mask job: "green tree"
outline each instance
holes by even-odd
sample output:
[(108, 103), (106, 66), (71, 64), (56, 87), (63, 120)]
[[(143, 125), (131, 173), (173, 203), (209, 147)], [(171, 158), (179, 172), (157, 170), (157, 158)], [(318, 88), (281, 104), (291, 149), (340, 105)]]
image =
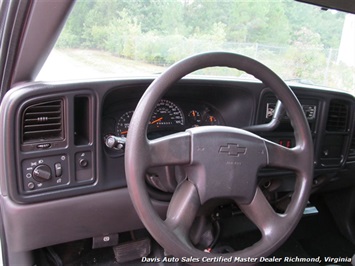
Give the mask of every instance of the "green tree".
[(323, 73), (324, 65), (326, 65), (326, 58), (324, 52), (324, 46), (321, 41), (321, 37), (320, 35), (305, 27), (304, 27), (294, 34), (296, 38), (294, 41), (292, 46), (290, 47), (286, 58), (290, 59), (289, 60), (286, 69), (289, 73), (289, 77), (303, 79), (308, 80), (316, 84), (322, 84), (323, 78)]
[(60, 47), (64, 47), (79, 48), (83, 42), (82, 31), (88, 13), (94, 7), (95, 3), (92, 1), (78, 1), (75, 6), (70, 15), (70, 17), (67, 21), (57, 45)]
[(293, 41), (297, 38), (296, 33), (303, 28), (306, 27), (314, 32), (318, 32), (320, 35), (321, 41), (326, 48), (338, 48), (340, 39), (341, 29), (343, 25), (345, 17), (344, 13), (338, 12), (333, 12), (329, 10), (325, 11), (318, 7), (314, 6), (307, 5), (296, 2), (292, 0), (287, 0), (287, 9), (285, 9), (285, 14), (287, 15), (291, 29), (292, 34), (291, 39)]

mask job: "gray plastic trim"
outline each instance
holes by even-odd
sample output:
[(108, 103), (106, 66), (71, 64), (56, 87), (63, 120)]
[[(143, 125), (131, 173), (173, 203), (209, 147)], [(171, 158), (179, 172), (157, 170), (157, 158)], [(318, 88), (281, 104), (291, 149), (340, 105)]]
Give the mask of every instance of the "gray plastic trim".
[[(115, 190), (53, 201), (27, 205), (20, 205), (13, 202), (7, 197), (0, 198), (3, 209), (3, 219), (6, 230), (6, 237), (9, 250), (13, 252), (20, 252), (80, 239), (88, 238), (104, 234), (121, 232), (138, 229), (143, 227), (138, 217), (130, 199), (127, 188)], [(164, 217), (167, 209), (167, 203), (158, 202), (154, 202), (156, 209), (160, 216)]]

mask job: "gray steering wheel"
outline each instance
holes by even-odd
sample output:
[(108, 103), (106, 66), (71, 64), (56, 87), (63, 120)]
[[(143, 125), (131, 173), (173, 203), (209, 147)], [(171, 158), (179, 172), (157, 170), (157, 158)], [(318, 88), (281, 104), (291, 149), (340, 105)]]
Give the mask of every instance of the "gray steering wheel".
[[(142, 222), (153, 237), (168, 253), (178, 257), (192, 257), (198, 259), (201, 265), (205, 259), (215, 260), (213, 265), (222, 265), (224, 260), (233, 257), (244, 258), (244, 263), (253, 258), (266, 257), (278, 248), (289, 236), (301, 218), (311, 190), (313, 170), (313, 146), (308, 124), (297, 98), (286, 84), (272, 71), (261, 63), (247, 57), (232, 53), (218, 52), (211, 52), (193, 56), (174, 64), (152, 83), (141, 98), (132, 117), (126, 144), (125, 167), (129, 192), (135, 208)], [(296, 144), (294, 148), (286, 148), (242, 129), (222, 126), (207, 126), (188, 129), (183, 132), (152, 140), (147, 140), (147, 128), (154, 109), (159, 100), (173, 84), (191, 72), (204, 68), (213, 66), (230, 67), (244, 71), (256, 77), (272, 90), (285, 107), (293, 127)], [(229, 254), (215, 254), (202, 251), (193, 246), (189, 237), (189, 232), (200, 206), (213, 198), (228, 198), (234, 201), (248, 218), (259, 228), (262, 236), (260, 240), (250, 247)], [(165, 165), (180, 165), (186, 169), (187, 177), (176, 189), (170, 202), (165, 221), (155, 211), (146, 189), (145, 175), (148, 168)], [(260, 167), (268, 166), (293, 170), (296, 176), (295, 187), (291, 201), (284, 214), (275, 213), (257, 184), (257, 173)]]

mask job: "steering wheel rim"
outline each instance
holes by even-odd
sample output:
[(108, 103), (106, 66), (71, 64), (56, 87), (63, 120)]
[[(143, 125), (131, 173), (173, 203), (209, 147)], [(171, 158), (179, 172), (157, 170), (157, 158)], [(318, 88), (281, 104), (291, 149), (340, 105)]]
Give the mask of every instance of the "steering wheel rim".
[[(215, 265), (223, 265), (227, 258), (234, 257), (245, 258), (244, 263), (249, 258), (267, 257), (282, 244), (292, 232), (302, 215), (308, 199), (312, 184), (313, 164), (313, 149), (312, 140), (308, 124), (298, 100), (289, 87), (271, 70), (259, 62), (247, 57), (233, 53), (219, 52), (210, 52), (193, 56), (176, 63), (167, 70), (151, 84), (142, 97), (136, 108), (131, 121), (126, 146), (125, 165), (128, 188), (134, 206), (142, 222), (153, 237), (168, 253), (178, 257), (194, 257), (202, 264), (202, 258), (208, 258), (212, 260), (218, 257), (223, 259), (213, 261)], [(294, 129), (296, 144), (291, 150), (242, 130), (225, 127), (202, 127), (175, 134), (152, 141), (147, 139), (147, 130), (150, 118), (156, 105), (171, 85), (190, 73), (203, 68), (217, 66), (234, 68), (247, 72), (260, 80), (274, 92), (277, 97), (284, 105)], [(225, 254), (209, 254), (195, 248), (189, 240), (188, 233), (200, 205), (210, 199), (209, 192), (214, 197), (220, 197), (224, 195), (230, 199), (236, 192), (240, 196), (234, 199), (240, 208), (262, 232), (262, 239), (250, 247), (236, 252)], [(249, 168), (250, 156), (258, 156), (256, 168), (267, 165), (295, 170), (296, 178), (295, 189), (290, 203), (284, 215), (275, 213), (256, 183), (256, 178), (252, 177), (250, 182), (245, 179), (231, 182), (240, 183), (229, 190), (221, 186), (222, 194), (214, 194), (212, 187), (208, 190), (202, 187), (219, 185), (209, 177), (202, 177), (201, 169), (195, 165), (208, 162), (212, 157), (205, 159), (200, 156), (205, 148), (209, 148), (205, 141), (212, 137), (218, 139), (212, 148), (220, 153), (230, 152), (228, 144), (236, 139), (238, 143), (231, 147), (243, 148), (239, 152), (248, 151), (248, 156), (240, 156), (238, 152), (232, 156), (227, 157), (217, 156), (224, 163), (234, 164), (232, 170), (246, 172), (237, 167)], [(145, 187), (145, 172), (150, 167), (160, 165), (185, 165), (188, 173), (188, 179), (181, 183), (176, 190), (170, 203), (166, 221), (162, 220), (155, 211)], [(250, 183), (250, 189), (245, 194), (236, 188), (245, 183)], [(202, 146), (195, 146), (200, 141)], [(256, 176), (257, 169), (252, 174)]]

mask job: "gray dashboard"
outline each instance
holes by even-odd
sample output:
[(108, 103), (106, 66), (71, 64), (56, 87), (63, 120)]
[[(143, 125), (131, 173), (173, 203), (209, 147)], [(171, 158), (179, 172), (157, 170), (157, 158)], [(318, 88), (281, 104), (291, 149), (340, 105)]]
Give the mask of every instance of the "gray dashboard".
[[(1, 131), (2, 149), (0, 154), (2, 163), (1, 198), (4, 211), (8, 215), (3, 219), (6, 226), (21, 228), (7, 237), (8, 244), (19, 252), (107, 233), (121, 232), (142, 227), (134, 210), (127, 191), (124, 167), (124, 152), (111, 149), (105, 145), (105, 137), (110, 133), (124, 138), (129, 128), (129, 119), (140, 97), (153, 79), (127, 80), (96, 81), (81, 83), (55, 84), (35, 83), (14, 88), (8, 92), (2, 103)], [(264, 124), (269, 122), (277, 100), (262, 83), (231, 80), (191, 79), (183, 79), (172, 87), (153, 113), (148, 137), (154, 138), (196, 126), (219, 125), (242, 128), (257, 124)], [(355, 163), (354, 116), (354, 97), (348, 94), (329, 90), (295, 85), (292, 89), (299, 99), (307, 116), (314, 142), (315, 156), (315, 168), (314, 179), (328, 184), (332, 180), (347, 173)], [(293, 131), (286, 115), (276, 130), (269, 132), (257, 132), (264, 137), (291, 148), (293, 144)], [(157, 210), (164, 217), (170, 194), (155, 188), (153, 196)], [(269, 182), (271, 177), (293, 175), (274, 169), (262, 169), (260, 176)], [(344, 175), (345, 182), (354, 182)], [(315, 189), (321, 186), (315, 182)]]

